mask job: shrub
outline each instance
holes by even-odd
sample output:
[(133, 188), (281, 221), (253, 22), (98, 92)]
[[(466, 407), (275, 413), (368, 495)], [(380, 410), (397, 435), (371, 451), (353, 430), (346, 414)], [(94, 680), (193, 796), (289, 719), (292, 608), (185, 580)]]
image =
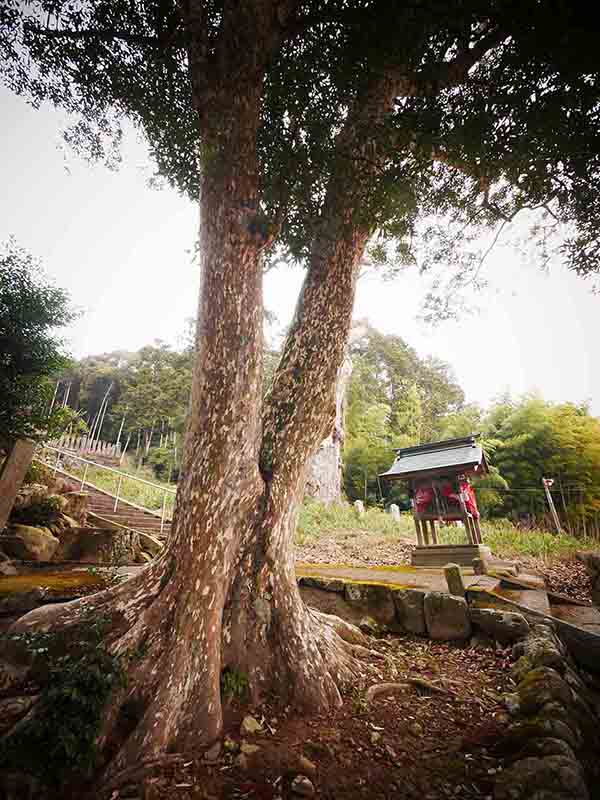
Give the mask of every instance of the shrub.
[(53, 478), (51, 470), (47, 466), (36, 461), (32, 461), (27, 471), (22, 485), (37, 484), (41, 484), (47, 486), (51, 486), (53, 482)]

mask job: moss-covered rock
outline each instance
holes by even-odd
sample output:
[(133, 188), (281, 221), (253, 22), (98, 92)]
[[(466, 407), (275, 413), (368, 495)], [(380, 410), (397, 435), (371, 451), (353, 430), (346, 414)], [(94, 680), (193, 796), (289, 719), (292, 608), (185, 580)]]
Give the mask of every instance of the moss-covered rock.
[(523, 615), (519, 613), (502, 611), (489, 608), (470, 608), (471, 623), (496, 640), (504, 644), (512, 643), (527, 636), (530, 628), (529, 624)]
[(499, 745), (499, 749), (507, 755), (515, 755), (521, 752), (526, 745), (533, 740), (547, 738), (555, 738), (565, 742), (574, 750), (578, 749), (581, 743), (580, 735), (563, 721), (537, 716), (510, 726), (504, 739)]
[(345, 584), (343, 580), (337, 579), (314, 577), (309, 576), (305, 577), (303, 576), (298, 581), (299, 585), (331, 592), (343, 594), (345, 593)]
[(59, 540), (47, 528), (18, 524), (9, 527), (9, 534), (2, 536), (2, 548), (6, 554), (20, 560), (44, 562), (51, 561), (59, 545)]
[(547, 703), (554, 702), (564, 705), (571, 705), (572, 693), (569, 687), (556, 670), (545, 667), (538, 667), (528, 672), (519, 684), (517, 690), (519, 697), (521, 713), (525, 715), (535, 713)]
[(560, 739), (548, 737), (540, 739), (533, 739), (526, 744), (519, 755), (523, 758), (526, 757), (540, 757), (560, 755), (575, 760), (576, 758), (574, 751), (568, 743)]
[(347, 582), (344, 586), (344, 598), (352, 606), (365, 612), (365, 617), (372, 617), (380, 629), (394, 630), (397, 626), (396, 611), (390, 588), (386, 586), (380, 585)]
[(557, 798), (569, 798), (569, 800), (585, 800), (589, 797), (582, 769), (578, 762), (564, 755), (555, 755), (542, 758), (532, 757), (520, 760), (501, 773), (495, 784), (494, 800), (531, 800), (545, 791), (547, 797), (554, 793)]
[(396, 610), (396, 616), (399, 626), (405, 631), (419, 635), (424, 635), (428, 632), (425, 621), (424, 604), (425, 592), (418, 590), (406, 589), (392, 590), (391, 594)]
[(518, 683), (532, 669), (543, 667), (551, 668), (563, 675), (566, 668), (566, 664), (564, 648), (553, 630), (549, 626), (539, 624), (534, 626), (526, 639), (517, 643), (513, 649), (513, 654), (518, 660), (511, 671), (514, 678)]

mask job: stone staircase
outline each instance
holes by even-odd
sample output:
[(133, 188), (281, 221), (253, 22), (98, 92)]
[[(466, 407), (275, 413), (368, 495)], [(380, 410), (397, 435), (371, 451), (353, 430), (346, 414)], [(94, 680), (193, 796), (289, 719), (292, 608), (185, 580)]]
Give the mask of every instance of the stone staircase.
[(166, 519), (162, 524), (160, 513), (144, 509), (119, 497), (115, 511), (115, 496), (85, 481), (82, 491), (89, 493), (89, 511), (96, 516), (113, 524), (147, 533), (159, 539), (166, 539), (170, 533), (171, 519)]
[[(83, 492), (89, 495), (89, 511), (99, 522), (103, 521), (109, 523), (110, 527), (116, 526), (131, 529), (151, 536), (161, 541), (165, 541), (170, 532), (171, 524), (171, 519), (167, 517), (162, 521), (160, 511), (154, 511), (140, 506), (119, 496), (118, 498), (113, 494), (76, 475), (72, 474), (60, 466), (52, 465), (53, 472), (58, 476), (71, 483), (76, 482)], [(97, 462), (90, 462), (97, 466), (106, 466)]]

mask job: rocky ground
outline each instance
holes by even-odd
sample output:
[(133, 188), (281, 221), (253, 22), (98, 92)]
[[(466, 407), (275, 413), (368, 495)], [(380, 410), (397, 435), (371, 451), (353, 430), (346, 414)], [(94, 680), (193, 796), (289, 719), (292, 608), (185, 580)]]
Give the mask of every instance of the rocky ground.
[(410, 555), (415, 545), (410, 539), (394, 538), (388, 535), (382, 535), (367, 531), (353, 530), (340, 530), (333, 533), (329, 533), (296, 546), (296, 559), (303, 562), (314, 563), (334, 563), (352, 566), (371, 566), (405, 564), (410, 563)]
[(409, 800), (482, 799), (491, 797), (494, 777), (505, 763), (492, 746), (508, 723), (508, 716), (500, 701), (502, 692), (511, 691), (512, 684), (507, 672), (508, 651), (452, 646), (410, 636), (369, 640), (375, 656), (369, 660), (377, 672), (366, 684), (420, 678), (432, 687), (415, 685), (403, 694), (381, 694), (369, 702), (362, 688), (346, 695), (341, 709), (324, 717), (302, 717), (266, 706), (250, 711), (260, 729), (253, 733), (235, 702), (229, 707), (225, 746), (211, 763), (194, 757), (160, 765), (113, 789), (108, 797), (181, 800), (228, 798), (239, 800), (271, 800), (314, 796), (330, 800), (405, 798)]
[[(296, 547), (296, 557), (298, 561), (313, 563), (336, 563), (354, 566), (370, 566), (404, 564), (410, 563), (410, 555), (415, 545), (410, 539), (396, 539), (388, 535), (380, 535), (369, 531), (351, 530), (341, 530), (306, 542)], [(591, 583), (584, 564), (574, 558), (545, 560), (540, 558), (526, 557), (515, 558), (524, 569), (543, 576), (549, 591), (585, 602), (591, 602)]]

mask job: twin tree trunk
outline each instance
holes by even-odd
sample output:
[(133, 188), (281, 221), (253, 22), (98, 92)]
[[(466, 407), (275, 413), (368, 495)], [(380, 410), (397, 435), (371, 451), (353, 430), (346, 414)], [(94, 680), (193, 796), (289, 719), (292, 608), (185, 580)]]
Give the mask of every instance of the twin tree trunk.
[[(199, 300), (197, 354), (184, 459), (171, 536), (164, 553), (137, 576), (122, 585), (74, 603), (33, 612), (17, 623), (20, 630), (54, 630), (74, 625), (87, 613), (108, 615), (112, 622), (106, 645), (128, 663), (129, 682), (108, 707), (98, 745), (110, 761), (110, 774), (163, 752), (188, 751), (215, 742), (222, 730), (220, 679), (225, 667), (247, 674), (254, 702), (271, 692), (300, 708), (322, 711), (340, 704), (339, 688), (353, 676), (359, 647), (351, 627), (304, 607), (295, 580), (293, 536), (310, 460), (333, 426), (336, 377), (342, 363), (351, 320), (357, 272), (370, 231), (361, 219), (362, 146), (373, 163), (373, 146), (364, 135), (391, 105), (394, 87), (379, 79), (351, 109), (337, 145), (345, 153), (339, 169), (333, 173), (298, 305), (271, 391), (261, 409), (262, 297), (262, 240), (252, 231), (259, 206), (259, 181), (256, 144), (263, 78), (260, 69), (243, 64), (213, 96), (212, 115), (201, 118), (207, 153), (200, 182), (202, 284)], [(121, 710), (126, 702), (130, 721), (125, 730)], [(219, 131), (212, 131), (209, 119), (219, 118)], [(131, 725), (131, 708), (140, 712)]]

